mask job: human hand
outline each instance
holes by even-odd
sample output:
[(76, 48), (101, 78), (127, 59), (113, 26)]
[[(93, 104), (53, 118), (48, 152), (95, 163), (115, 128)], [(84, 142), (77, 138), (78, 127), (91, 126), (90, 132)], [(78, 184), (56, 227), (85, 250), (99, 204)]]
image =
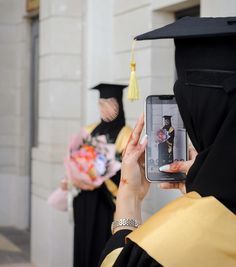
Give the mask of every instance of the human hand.
[(98, 188), (93, 184), (91, 182), (91, 184), (85, 181), (80, 180), (76, 179), (73, 179), (72, 182), (75, 187), (82, 190), (87, 191), (92, 191), (96, 188)]
[[(141, 223), (141, 203), (144, 197), (147, 193), (149, 187), (149, 183), (146, 179), (144, 173), (144, 151), (147, 144), (147, 138), (144, 138), (139, 144), (139, 141), (144, 124), (144, 118), (143, 113), (139, 119), (136, 126), (133, 131), (131, 135), (127, 144), (126, 148), (123, 153), (121, 169), (121, 178), (119, 188), (117, 195), (116, 207), (115, 220), (118, 220), (122, 218), (135, 219)], [(117, 228), (114, 232), (121, 229), (134, 229), (127, 226)]]
[[(167, 165), (165, 165), (159, 168), (160, 170), (161, 171), (174, 173), (181, 172), (185, 173), (187, 175), (188, 172), (190, 168), (194, 162), (197, 155), (198, 154), (196, 150), (192, 147), (190, 147), (189, 150), (189, 159), (191, 160), (185, 161), (177, 161), (171, 164)], [(185, 184), (184, 182), (162, 182), (164, 183), (160, 183), (159, 186), (162, 189), (178, 189), (184, 194), (186, 193), (186, 189)]]
[(67, 191), (68, 189), (68, 180), (64, 178), (65, 179), (62, 179), (60, 183), (60, 187), (63, 191)]
[[(72, 179), (72, 183), (76, 188), (87, 191), (91, 191), (95, 189), (96, 188), (93, 184), (89, 184), (84, 181), (80, 181), (77, 179)], [(69, 180), (67, 179), (63, 179), (60, 184), (60, 188), (64, 191), (67, 191), (69, 188)]]
[(146, 179), (144, 173), (144, 151), (147, 144), (147, 139), (145, 135), (144, 139), (139, 143), (139, 140), (143, 129), (144, 123), (144, 117), (143, 113), (142, 113), (132, 133), (128, 142), (125, 150), (123, 153), (121, 169), (121, 177), (119, 189), (119, 193), (126, 194), (130, 196), (130, 197), (135, 196), (141, 201), (147, 193), (149, 187), (149, 183)]

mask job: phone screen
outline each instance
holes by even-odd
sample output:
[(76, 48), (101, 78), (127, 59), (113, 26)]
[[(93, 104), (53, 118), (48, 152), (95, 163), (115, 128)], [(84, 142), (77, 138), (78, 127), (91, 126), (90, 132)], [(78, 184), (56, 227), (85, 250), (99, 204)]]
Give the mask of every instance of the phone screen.
[(146, 100), (146, 132), (148, 136), (148, 142), (146, 152), (146, 158), (145, 162), (146, 166), (146, 176), (149, 181), (178, 181), (186, 179), (185, 174), (181, 173), (167, 173), (158, 171), (160, 166), (173, 163), (175, 161), (183, 161), (187, 160), (187, 134), (175, 100), (175, 97), (171, 95), (164, 95), (162, 96), (148, 96)]

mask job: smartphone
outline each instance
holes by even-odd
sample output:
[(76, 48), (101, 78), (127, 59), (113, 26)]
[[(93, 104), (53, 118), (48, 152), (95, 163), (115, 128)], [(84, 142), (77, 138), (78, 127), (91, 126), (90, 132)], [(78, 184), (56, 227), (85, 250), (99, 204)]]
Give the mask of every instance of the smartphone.
[(156, 181), (163, 182), (174, 182), (186, 180), (186, 175), (183, 173), (169, 173), (158, 170), (162, 166), (173, 163), (175, 161), (187, 161), (187, 133), (182, 120), (174, 95), (149, 95), (145, 101), (145, 117), (146, 133), (148, 137), (148, 142), (145, 154), (145, 174), (148, 181), (152, 182)]

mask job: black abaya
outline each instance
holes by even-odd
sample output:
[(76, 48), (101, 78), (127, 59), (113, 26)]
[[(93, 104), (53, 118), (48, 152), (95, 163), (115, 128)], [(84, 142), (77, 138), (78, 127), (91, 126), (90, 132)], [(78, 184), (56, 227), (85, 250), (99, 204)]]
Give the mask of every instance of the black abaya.
[[(235, 247), (236, 237), (235, 232), (236, 214), (236, 200), (235, 196), (236, 180), (236, 168), (235, 159), (236, 143), (235, 139), (236, 133), (236, 30), (235, 18), (185, 18), (167, 26), (137, 37), (140, 40), (144, 39), (175, 38), (176, 54), (176, 64), (178, 79), (175, 84), (174, 91), (181, 115), (192, 142), (198, 153), (197, 158), (188, 173), (186, 183), (187, 192), (198, 193), (202, 196), (202, 200), (199, 199), (195, 201), (203, 204), (200, 210), (202, 214), (193, 209), (188, 220), (187, 226), (191, 225), (188, 232), (181, 228), (175, 229), (174, 221), (180, 219), (181, 224), (185, 222), (185, 212), (180, 205), (172, 209), (167, 207), (167, 214), (175, 216), (169, 220), (158, 215), (161, 211), (157, 213), (156, 219), (149, 230), (151, 236), (136, 234), (141, 240), (136, 240), (135, 244), (131, 242), (125, 245), (124, 241), (125, 237), (129, 232), (119, 231), (109, 241), (100, 263), (108, 256), (109, 251), (119, 247), (123, 248), (113, 266), (137, 266), (141, 267), (160, 266), (155, 260), (147, 255), (145, 251), (150, 244), (146, 245), (144, 250), (137, 245), (144, 240), (152, 244), (152, 248), (158, 259), (165, 257), (170, 262), (178, 261), (178, 264), (164, 266), (236, 266), (236, 251)], [(168, 248), (175, 242), (174, 237), (178, 236), (181, 229), (180, 241), (176, 246), (184, 251), (183, 255), (168, 254)], [(140, 233), (147, 223), (132, 233)], [(164, 252), (159, 252), (163, 243), (167, 246)], [(186, 255), (192, 264), (184, 265)], [(195, 203), (187, 197), (188, 203)], [(161, 238), (161, 233), (169, 233)], [(156, 239), (151, 240), (156, 232)], [(198, 236), (193, 236), (199, 230)], [(201, 260), (204, 265), (197, 263)], [(219, 258), (223, 261), (214, 261)], [(208, 223), (206, 217), (210, 217)], [(199, 254), (200, 250), (204, 255)], [(123, 245), (121, 241), (123, 237)]]
[[(74, 198), (73, 206), (74, 210), (74, 267), (94, 267), (98, 266), (98, 262), (102, 251), (111, 235), (111, 222), (112, 222), (115, 209), (115, 198), (104, 183), (102, 186), (92, 191), (86, 191), (82, 190), (77, 197)], [(92, 136), (105, 135), (109, 143), (115, 143), (118, 136), (125, 124), (125, 120), (121, 96), (120, 94), (116, 99), (119, 105), (119, 114), (113, 121), (109, 122), (101, 121), (91, 133)], [(120, 171), (116, 175), (110, 178), (111, 181), (118, 186), (120, 178)], [(125, 138), (128, 140), (130, 132)]]

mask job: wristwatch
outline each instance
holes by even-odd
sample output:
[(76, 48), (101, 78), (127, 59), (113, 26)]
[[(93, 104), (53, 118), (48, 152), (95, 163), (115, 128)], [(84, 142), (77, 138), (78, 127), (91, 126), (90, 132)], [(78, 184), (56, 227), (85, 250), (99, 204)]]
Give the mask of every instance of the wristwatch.
[(115, 229), (119, 227), (126, 226), (134, 228), (138, 228), (140, 225), (140, 223), (135, 219), (131, 219), (121, 218), (123, 219), (116, 220), (112, 222), (111, 227), (111, 231), (113, 235)]

